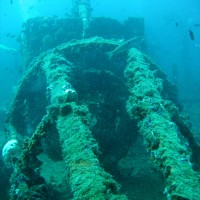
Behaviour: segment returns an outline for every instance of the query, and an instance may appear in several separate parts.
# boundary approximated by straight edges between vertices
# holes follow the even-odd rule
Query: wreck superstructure
[[[62,199],[93,199],[97,200],[110,199],[131,199],[130,195],[125,195],[120,189],[120,174],[128,163],[121,163],[119,168],[119,161],[128,154],[134,143],[139,143],[147,152],[143,158],[151,160],[155,169],[161,172],[164,180],[157,179],[163,181],[159,190],[165,192],[157,195],[157,199],[190,200],[200,200],[200,193],[199,166],[200,162],[199,155],[200,150],[186,122],[179,112],[179,105],[177,100],[175,87],[167,80],[166,76],[145,53],[145,43],[140,44],[137,49],[132,47],[109,58],[107,53],[118,47],[123,41],[138,36],[144,36],[144,26],[143,19],[130,18],[122,24],[115,20],[104,18],[95,18],[90,21],[90,25],[84,28],[81,19],[74,18],[60,19],[50,17],[31,19],[25,24],[21,40],[24,63],[25,73],[19,84],[17,92],[12,104],[6,130],[9,135],[9,139],[15,139],[20,143],[22,151],[13,164],[15,168],[11,173],[10,199],[53,199],[57,198]],[[44,173],[43,169],[45,165],[47,171],[51,169],[50,162],[62,162],[64,173],[59,174],[62,183]],[[121,175],[128,181],[135,178],[130,169],[126,176]],[[143,136],[144,143],[136,138]],[[143,182],[143,187],[148,188],[148,183]]]

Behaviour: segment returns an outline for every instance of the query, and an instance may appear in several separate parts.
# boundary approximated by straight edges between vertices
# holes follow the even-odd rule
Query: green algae
[[[90,56],[92,49],[99,52],[100,58],[106,59],[105,53],[117,45],[117,43],[113,41],[100,38],[91,38],[91,39],[76,41],[64,44],[46,54],[41,55],[28,71],[21,83],[19,88],[19,92],[16,96],[15,101],[20,96],[20,92],[25,86],[26,80],[28,79],[40,69],[45,75],[47,87],[47,98],[49,102],[47,109],[47,113],[48,123],[44,124],[40,123],[38,128],[29,141],[28,145],[23,147],[28,150],[24,152],[22,156],[23,169],[28,170],[34,166],[34,162],[39,164],[35,158],[41,151],[39,147],[42,139],[48,133],[48,129],[52,124],[56,124],[62,149],[63,159],[66,165],[66,179],[70,184],[75,199],[103,199],[128,199],[125,195],[120,195],[120,187],[110,174],[104,170],[98,158],[99,152],[98,143],[93,137],[91,130],[94,122],[90,119],[92,115],[89,111],[86,103],[81,105],[78,99],[78,94],[73,87],[73,75],[79,66],[81,69],[87,68],[82,61],[86,56]],[[178,117],[178,110],[172,102],[162,97],[164,85],[163,75],[150,60],[139,51],[135,49],[131,49],[128,56],[127,66],[124,72],[130,94],[127,104],[127,111],[131,119],[136,117],[141,133],[145,140],[145,146],[147,150],[151,152],[151,158],[154,164],[162,170],[165,180],[166,189],[164,191],[169,199],[182,199],[199,200],[199,182],[197,174],[192,168],[192,164],[190,163],[191,151],[185,147],[179,136],[181,120],[179,124],[172,120],[174,116]],[[16,185],[12,191],[14,194],[16,189],[26,188],[26,192],[31,193],[33,187],[22,187],[23,185]],[[32,155],[32,162],[28,163],[27,155]],[[75,96],[69,97],[69,93],[72,89]],[[19,164],[18,175],[23,172]],[[15,110],[17,102],[15,102],[11,110]],[[37,186],[37,181],[30,184]],[[11,114],[11,122],[14,117]],[[40,188],[39,182],[37,188]]]
[[[128,57],[128,63],[124,73],[127,80],[127,84],[130,91],[130,96],[127,102],[127,110],[130,116],[138,119],[138,124],[141,133],[144,137],[147,150],[151,152],[153,162],[160,167],[165,178],[165,184],[166,186],[165,193],[169,199],[185,199],[196,200],[200,199],[200,185],[197,173],[192,168],[190,161],[191,152],[182,144],[178,135],[179,135],[178,125],[172,122],[171,118],[170,109],[166,109],[164,105],[169,105],[168,100],[166,103],[162,96],[162,86],[163,80],[156,76],[154,71],[151,72],[150,62],[146,63],[145,57],[142,53],[135,49],[130,49]]]
[[[74,104],[71,104],[73,110],[77,110],[65,117],[59,117],[57,124],[57,128],[58,128],[63,151],[63,158],[66,163],[67,173],[69,177],[72,190],[74,194],[74,199],[96,199],[100,200],[107,199],[128,199],[123,195],[119,195],[119,185],[113,180],[112,176],[105,172],[101,166],[97,157],[98,153],[98,146],[96,142],[93,138],[90,130],[89,129],[85,119],[83,120],[86,116],[82,116],[77,114],[79,109],[83,109]],[[85,108],[87,111],[86,115],[88,114],[88,110]]]

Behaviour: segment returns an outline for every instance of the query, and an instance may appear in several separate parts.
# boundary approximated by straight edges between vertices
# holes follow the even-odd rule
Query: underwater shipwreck
[[[181,106],[178,101],[176,88],[168,81],[166,76],[145,53],[146,45],[142,42],[116,53],[110,54],[123,43],[120,38],[127,40],[140,36],[144,36],[144,20],[137,18],[130,18],[121,23],[113,19],[105,18],[93,18],[89,24],[84,24],[81,18],[73,18],[59,19],[55,17],[42,17],[28,20],[24,25],[24,29],[21,38],[21,49],[25,70],[12,103],[8,119],[5,126],[8,142],[4,147],[3,155],[5,164],[10,169],[5,173],[9,175],[7,186],[8,199],[15,200],[45,200],[55,199],[98,200],[154,199],[191,200],[200,200],[200,149],[188,125],[188,121],[181,113]]]

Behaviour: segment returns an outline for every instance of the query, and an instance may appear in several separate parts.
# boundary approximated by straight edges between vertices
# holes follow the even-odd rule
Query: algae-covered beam
[[[11,184],[10,191],[10,200],[14,200],[33,199],[37,198],[39,200],[45,200],[49,199],[48,190],[44,180],[38,173],[41,163],[37,158],[37,157],[42,151],[41,142],[44,137],[48,134],[51,128],[51,120],[50,113],[49,115],[45,115],[37,127],[34,133],[31,138],[24,142],[22,149],[22,152],[20,156],[18,161],[16,162],[14,166],[14,170],[10,180]]]
[[[197,172],[193,170],[190,160],[191,153],[187,145],[187,140],[181,133],[179,129],[179,124],[174,123],[171,118],[170,105],[172,109],[175,107],[169,100],[165,100],[162,98],[163,86],[163,81],[157,74],[158,70],[146,56],[136,49],[133,48],[129,51],[127,65],[124,74],[127,80],[127,84],[129,88],[130,94],[127,104],[127,111],[132,118],[137,118],[140,131],[144,138],[147,150],[150,151],[153,162],[162,170],[165,180],[165,185],[166,185],[164,193],[167,195],[168,199],[178,200],[200,200],[200,183]]]
[[[66,166],[69,182],[75,199],[80,200],[104,200],[108,199],[113,200],[126,200],[127,196],[119,194],[119,185],[114,180],[111,175],[104,171],[98,159],[98,145],[91,133],[90,128],[92,125],[91,115],[86,105],[77,105],[78,94],[77,93],[70,82],[74,72],[73,73],[74,66],[63,57],[56,54],[50,54],[44,59],[45,61],[42,67],[45,73],[50,89],[50,100],[52,105],[61,107],[58,115],[57,128],[62,148],[63,156]]]
[[[111,175],[104,171],[104,169],[102,168],[97,156],[99,152],[98,151],[98,146],[96,142],[93,138],[91,132],[89,128],[91,125],[91,117],[89,112],[86,106],[77,106],[75,103],[65,104],[65,110],[68,110],[69,113],[65,116],[59,116],[57,123],[57,128],[59,132],[60,138],[61,143],[63,151],[63,157],[66,163],[67,168],[67,172],[72,191],[74,194],[74,199],[91,200],[103,200],[110,199],[121,200],[125,200],[128,198],[124,195],[120,195],[119,192],[120,187],[114,180]]]

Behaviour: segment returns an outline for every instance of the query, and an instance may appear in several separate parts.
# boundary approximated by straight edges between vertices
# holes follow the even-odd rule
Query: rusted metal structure
[[[88,28],[86,35],[89,39],[82,39],[76,36],[76,40],[71,40],[69,32],[68,41],[59,40],[55,39],[45,51],[41,50],[41,46],[32,48],[36,40],[46,48],[48,42],[43,44],[47,34],[39,37],[37,33],[33,39],[31,28],[39,26],[45,28],[44,23],[45,19],[36,19],[36,21],[28,22],[25,27],[26,29],[22,44],[24,55],[30,55],[26,62],[26,72],[21,80],[15,97],[13,101],[7,126],[10,138],[14,138],[21,143],[22,153],[13,164],[14,168],[11,178],[10,196],[12,200],[17,199],[50,199],[55,197],[49,192],[52,188],[56,191],[52,183],[45,180],[41,173],[40,168],[43,163],[38,157],[42,152],[48,154],[53,150],[58,158],[62,151],[61,159],[65,164],[66,173],[64,178],[71,188],[70,198],[81,200],[91,199],[98,200],[109,199],[124,200],[129,198],[120,192],[120,186],[112,175],[103,166],[100,158],[103,144],[107,140],[113,140],[111,149],[116,157],[123,151],[127,151],[131,146],[130,144],[139,133],[144,137],[144,148],[148,149],[150,159],[163,174],[165,187],[164,192],[168,199],[179,200],[200,200],[199,163],[199,148],[192,134],[185,121],[180,114],[174,88],[166,78],[165,74],[141,51],[133,47],[126,49],[109,59],[107,53],[118,47],[122,43],[119,39],[125,27],[115,40],[108,37],[91,37],[95,23]],[[49,20],[59,24],[56,19],[46,19],[47,25]],[[56,32],[48,33],[49,37],[55,36]],[[63,198],[64,200],[69,192],[66,188],[66,193]],[[81,37],[81,29],[76,34]],[[108,19],[96,19],[96,21],[103,21]],[[130,20],[123,27],[130,25]],[[69,28],[71,20],[65,27]],[[117,27],[116,23],[112,23],[113,27]],[[59,30],[61,35],[63,30]],[[49,26],[53,27],[52,22]],[[135,126],[138,125],[139,131]]]

